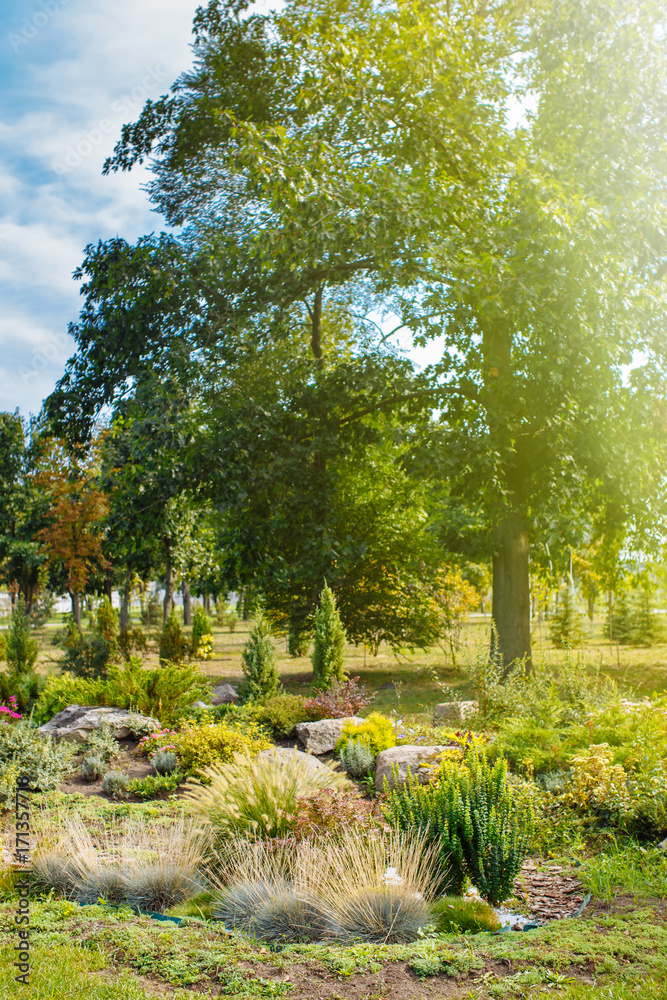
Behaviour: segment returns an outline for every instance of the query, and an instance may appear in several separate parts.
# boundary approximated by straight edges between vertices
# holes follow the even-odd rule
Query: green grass
[[[638,899],[647,898],[667,899],[667,850],[647,847],[631,843],[622,846],[614,845],[603,853],[595,855],[586,861],[579,873],[582,883],[596,898],[608,901],[620,893],[628,893]]]

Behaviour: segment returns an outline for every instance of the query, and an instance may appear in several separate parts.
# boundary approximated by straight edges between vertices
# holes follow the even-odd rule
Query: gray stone
[[[310,754],[300,751],[295,748],[288,748],[274,747],[261,752],[262,756],[276,757],[280,759],[282,763],[288,764],[296,760],[313,769],[327,769],[325,764]]]
[[[200,700],[200,701],[195,702],[193,707],[203,709],[211,709],[213,706],[204,702]]]
[[[475,701],[451,701],[437,704],[434,708],[434,724],[439,724],[443,722],[453,722],[459,724],[464,722],[478,711],[478,703]]]
[[[74,704],[68,706],[39,728],[40,732],[54,737],[57,741],[64,740],[68,742],[84,743],[93,731],[97,730],[104,724],[109,726],[114,737],[119,740],[132,736],[133,726],[139,721],[155,730],[161,728],[158,720],[115,707],[91,706],[82,706]]]
[[[351,717],[338,719],[326,719],[313,722],[297,723],[296,728],[296,735],[301,743],[308,752],[317,755],[325,754],[332,751],[342,734],[343,724],[351,722],[358,726],[366,720],[359,717]]]
[[[383,791],[385,776],[391,789],[395,783],[392,768],[397,767],[399,784],[406,784],[408,770],[423,784],[428,783],[432,776],[430,765],[437,764],[443,753],[447,751],[455,752],[456,756],[460,756],[460,748],[450,746],[427,746],[405,745],[391,748],[380,753],[377,758],[375,784],[378,791]]]
[[[238,696],[236,688],[232,685],[228,683],[222,683],[212,690],[212,705],[228,704],[237,700]]]

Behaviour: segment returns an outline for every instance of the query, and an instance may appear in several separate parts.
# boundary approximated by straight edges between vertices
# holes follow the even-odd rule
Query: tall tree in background
[[[314,385],[328,366],[322,323],[329,303],[353,288],[350,316],[362,296],[391,310],[421,343],[441,336],[445,349],[426,397],[440,405],[440,445],[453,451],[447,495],[480,512],[493,562],[493,610],[504,664],[530,658],[528,571],[531,539],[546,527],[551,536],[591,537],[590,503],[613,513],[614,530],[658,535],[665,516],[662,501],[666,357],[662,334],[667,253],[662,143],[667,123],[665,37],[660,6],[623,0],[542,1],[528,9],[515,3],[342,1],[333,8],[313,0],[287,3],[278,13],[240,17],[248,4],[212,2],[195,17],[195,65],[162,100],[148,103],[137,123],[127,126],[108,169],[127,169],[151,155],[154,165],[153,199],[171,224],[187,223],[186,235],[90,247],[85,265],[87,304],[74,331],[79,349],[52,401],[51,412],[67,412],[83,429],[94,413],[155,363],[192,377],[205,360],[222,366],[240,346],[272,341],[288,343],[299,313],[308,315]],[[413,389],[379,396],[401,407]],[[125,297],[120,307],[114,297],[121,278]],[[434,453],[431,476],[444,465]],[[361,337],[369,311],[354,327]]]

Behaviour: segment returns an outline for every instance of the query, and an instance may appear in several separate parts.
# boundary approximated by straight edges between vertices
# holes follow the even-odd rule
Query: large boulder
[[[307,752],[317,755],[321,755],[333,751],[342,734],[343,725],[351,722],[358,726],[366,721],[358,716],[338,719],[326,719],[313,722],[305,722],[296,724],[296,735]]]
[[[82,706],[72,703],[39,728],[43,734],[53,736],[57,741],[64,740],[68,742],[84,743],[93,731],[97,730],[104,724],[109,726],[114,737],[119,740],[131,737],[137,725],[155,730],[160,729],[160,723],[154,718],[139,715],[117,707],[91,706]]]
[[[224,704],[234,703],[238,697],[238,693],[235,687],[228,683],[222,683],[213,689],[211,702],[214,706]]]
[[[450,722],[457,724],[463,723],[478,711],[478,703],[475,701],[453,701],[436,704],[434,708],[434,725]]]
[[[432,776],[432,766],[438,763],[444,753],[451,753],[459,757],[461,752],[459,747],[453,746],[428,746],[404,745],[394,747],[381,752],[376,759],[376,769],[375,784],[378,791],[383,791],[385,777],[390,788],[394,787],[395,782],[393,769],[397,768],[398,783],[402,785],[406,783],[408,771],[422,783],[426,785]]]

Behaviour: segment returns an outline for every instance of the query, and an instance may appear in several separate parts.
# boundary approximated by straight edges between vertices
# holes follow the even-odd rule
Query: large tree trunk
[[[500,522],[494,531],[495,551],[493,557],[493,590],[492,615],[497,632],[492,644],[493,651],[501,656],[504,676],[508,673],[515,661],[525,658],[526,666],[531,669],[529,569],[527,532],[518,515],[509,515]]]
[[[165,550],[165,561],[166,565],[165,578],[165,594],[163,604],[163,624],[165,623],[173,607],[174,579],[174,573],[171,555],[172,541],[170,537],[164,538]]]
[[[182,583],[183,612],[184,616],[184,625],[189,626],[192,624],[191,597],[190,587],[188,582],[185,578]]]
[[[111,566],[106,570],[104,587],[105,595],[108,599],[111,604],[112,602],[112,584],[113,586],[112,576],[113,572]]]

